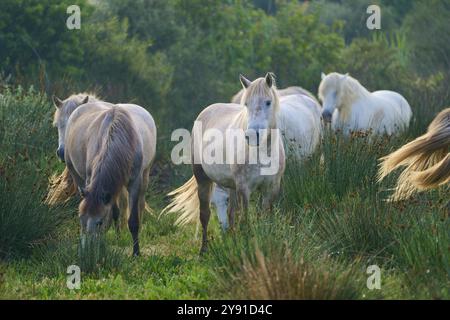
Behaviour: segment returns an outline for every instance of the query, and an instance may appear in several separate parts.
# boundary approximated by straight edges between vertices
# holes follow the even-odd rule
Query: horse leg
[[[250,195],[250,191],[247,185],[245,184],[239,184],[236,191],[237,205],[239,207],[239,211],[242,212],[242,218],[245,223],[248,219],[248,212]]]
[[[263,210],[268,211],[272,211],[273,207],[273,203],[280,191],[281,179],[277,179],[277,181],[273,184],[268,187],[270,188],[267,188],[262,200],[262,206]]]
[[[234,229],[235,219],[235,213],[238,208],[237,202],[237,198],[236,191],[231,189],[229,189],[229,197],[227,215],[228,215],[229,225],[230,230],[232,230]]]
[[[210,200],[213,183],[205,173],[200,165],[194,165],[193,168],[194,175],[196,179],[198,187],[198,195],[200,206],[200,221],[202,225],[202,244],[200,252],[201,255],[207,251],[208,246],[207,233],[207,229],[210,217]]]
[[[83,189],[85,185],[85,181],[78,175],[70,161],[69,161],[65,163],[67,164],[66,165],[72,178],[76,185],[78,189],[79,194],[83,197],[82,192],[82,187]]]
[[[132,236],[133,244],[133,256],[139,256],[140,252],[139,244],[139,240],[138,236],[140,223],[139,202],[139,197],[141,192],[142,184],[142,177],[139,175],[135,180],[131,182],[128,188],[129,196],[129,206],[130,216],[128,220],[128,224],[129,230]]]
[[[118,238],[120,231],[120,220],[119,222],[120,214],[120,210],[118,205],[116,201],[113,205],[112,210],[112,217],[114,222],[114,226],[116,231],[116,235]]]
[[[141,189],[139,195],[139,211],[140,215],[139,218],[141,222],[142,220],[144,211],[145,211],[146,202],[145,201],[145,195],[148,187],[149,181],[150,167],[143,171],[142,178],[142,182]]]

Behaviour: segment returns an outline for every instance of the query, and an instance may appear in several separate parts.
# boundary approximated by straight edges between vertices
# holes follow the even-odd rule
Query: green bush
[[[404,27],[408,39],[407,44],[408,48],[411,53],[411,60],[410,67],[424,75],[431,75],[440,71],[445,73],[447,77],[450,77],[450,58],[449,54],[450,50],[450,34],[447,32],[450,19],[450,1],[446,0],[434,0],[430,1],[416,1],[413,8],[405,18],[404,23]]]
[[[54,130],[51,125],[53,108],[44,95],[39,94],[31,89],[26,92],[19,88],[15,90],[6,90],[0,97],[0,230],[0,257],[5,258],[29,255],[34,245],[44,242],[55,236],[61,223],[71,216],[72,209],[64,207],[49,208],[42,203],[44,195],[45,197],[47,180],[52,170],[56,165],[54,150],[57,144]]]

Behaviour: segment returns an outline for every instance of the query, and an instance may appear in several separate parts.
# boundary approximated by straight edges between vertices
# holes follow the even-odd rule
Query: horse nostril
[[[325,110],[322,114],[322,117],[324,121],[329,122],[331,121],[332,116],[330,112],[326,111]]]

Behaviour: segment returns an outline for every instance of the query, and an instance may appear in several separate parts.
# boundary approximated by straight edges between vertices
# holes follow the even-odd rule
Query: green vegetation
[[[448,1],[379,1],[383,11],[383,30],[372,33],[365,28],[366,6],[370,1],[331,1],[304,2],[264,0],[208,1],[208,7],[201,0],[108,0],[95,5],[90,1],[77,1],[82,9],[82,30],[65,30],[67,1],[3,0],[0,15],[0,298],[67,299],[137,298],[146,299],[270,298],[347,299],[450,298],[450,220],[445,205],[450,199],[448,186],[399,203],[385,202],[395,177],[376,184],[377,159],[422,133],[438,111],[450,104],[448,30],[450,5]],[[173,225],[175,216],[158,216],[167,201],[165,194],[185,181],[190,174],[189,168],[173,166],[169,157],[172,145],[168,138],[172,129],[180,127],[190,128],[197,113],[209,103],[228,100],[239,88],[238,73],[244,73],[251,78],[274,70],[281,86],[300,85],[316,93],[321,71],[349,72],[370,90],[389,89],[402,93],[412,105],[414,116],[409,130],[400,137],[379,139],[369,142],[362,134],[346,139],[327,132],[322,145],[307,162],[300,164],[289,158],[280,198],[273,213],[264,212],[255,204],[251,207],[248,225],[239,225],[234,232],[223,234],[214,216],[210,228],[211,248],[206,256],[198,257],[200,244],[195,225],[180,228]],[[63,97],[73,92],[94,90],[107,101],[136,102],[145,106],[156,118],[159,132],[158,155],[147,196],[152,212],[145,215],[141,233],[142,257],[131,258],[131,236],[125,227],[118,235],[112,229],[102,238],[88,241],[86,250],[80,251],[79,227],[76,198],[59,207],[49,208],[43,204],[49,178],[64,168],[56,159],[57,133],[52,126],[51,92]],[[82,267],[81,290],[68,290],[66,286],[66,268],[73,263]],[[374,264],[381,268],[381,290],[366,289],[367,267]]]

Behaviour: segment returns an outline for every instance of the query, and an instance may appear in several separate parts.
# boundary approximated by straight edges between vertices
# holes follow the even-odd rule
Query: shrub
[[[49,240],[57,234],[58,227],[71,216],[71,209],[60,207],[49,208],[42,203],[43,193],[34,189],[39,182],[32,172],[22,172],[20,175],[18,170],[13,178],[0,175],[0,258],[6,259],[26,256],[31,253],[33,246],[40,244]]]
[[[59,225],[69,217],[71,210],[65,207],[48,208],[42,202],[45,195],[47,178],[56,164],[54,153],[56,142],[51,124],[51,114],[53,109],[44,96],[37,93],[31,89],[25,93],[20,87],[16,90],[7,90],[0,97],[0,227],[0,254],[2,258],[9,258],[28,255],[35,244],[44,242],[56,235]]]

